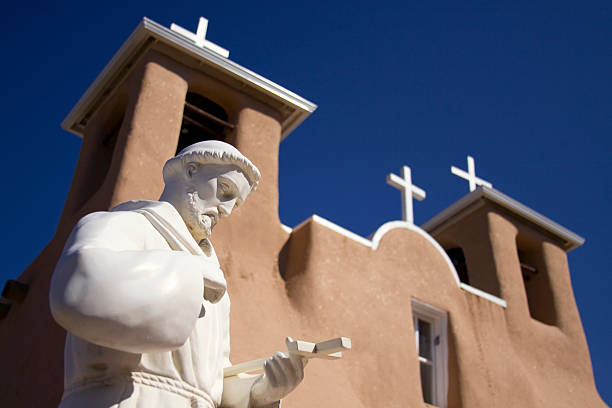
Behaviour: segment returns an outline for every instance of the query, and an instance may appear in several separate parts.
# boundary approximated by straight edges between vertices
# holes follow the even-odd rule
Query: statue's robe
[[[223,390],[223,368],[229,365],[229,321],[230,301],[225,289],[225,280],[212,246],[210,255],[204,254],[189,232],[178,212],[169,203],[150,201],[132,201],[116,207],[110,212],[93,213],[80,220],[69,237],[52,279],[50,298],[51,309],[55,319],[68,331],[65,348],[65,390],[60,408],[89,407],[219,407]],[[204,290],[209,290],[207,297],[215,304],[203,299]]]

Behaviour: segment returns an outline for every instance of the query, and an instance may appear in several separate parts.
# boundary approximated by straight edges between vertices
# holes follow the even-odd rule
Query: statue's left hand
[[[288,394],[303,380],[305,361],[299,355],[288,353],[277,352],[267,359],[264,366],[264,373],[253,385],[251,389],[251,402],[253,407],[264,407],[277,401],[283,398]]]

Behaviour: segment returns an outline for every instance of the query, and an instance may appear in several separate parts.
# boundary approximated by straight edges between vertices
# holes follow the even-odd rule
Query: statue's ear
[[[198,168],[197,164],[192,162],[191,162],[187,164],[185,168],[185,174],[188,179],[194,178],[193,177],[196,172],[197,172]]]

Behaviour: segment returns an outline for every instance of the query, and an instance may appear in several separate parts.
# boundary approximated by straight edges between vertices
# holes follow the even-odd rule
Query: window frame
[[[431,365],[433,372],[432,379],[433,383],[432,387],[433,391],[432,393],[433,401],[426,403],[442,408],[447,408],[448,378],[448,338],[447,334],[448,318],[447,312],[413,298],[411,300],[413,323],[413,328],[415,337],[417,357],[419,364],[419,377],[421,376],[420,371],[421,363],[430,364],[424,357],[420,357],[419,344],[418,319],[422,320],[431,324],[431,342],[432,352]],[[436,345],[436,338],[439,339]]]

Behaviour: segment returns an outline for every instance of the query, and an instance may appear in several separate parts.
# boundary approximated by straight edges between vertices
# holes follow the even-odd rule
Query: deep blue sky
[[[0,32],[4,40],[0,76],[3,80],[0,103],[5,145],[0,167],[4,175],[4,266],[0,274],[1,281],[18,276],[53,236],[79,153],[80,139],[62,130],[58,125],[144,15],[168,27],[172,21],[194,31],[200,14],[210,19],[208,39],[230,50],[231,59],[318,104],[320,108],[281,144],[280,209],[282,222],[292,227],[315,213],[365,237],[383,223],[401,218],[400,193],[385,184],[385,175],[411,165],[414,182],[427,191],[427,200],[415,204],[415,222],[420,225],[468,192],[467,183],[450,174],[450,165],[466,168],[466,154],[475,156],[477,173],[503,192],[588,239],[585,245],[568,254],[574,290],[589,343],[598,389],[607,402],[612,403],[612,334],[608,316],[612,291],[609,208],[611,201],[612,101],[612,2],[512,1],[493,5],[488,2],[327,2],[323,3],[261,2],[165,2],[153,1],[42,3],[4,2]]]

